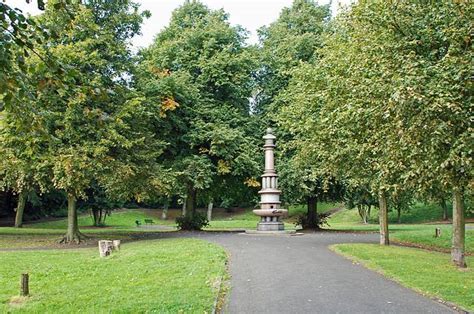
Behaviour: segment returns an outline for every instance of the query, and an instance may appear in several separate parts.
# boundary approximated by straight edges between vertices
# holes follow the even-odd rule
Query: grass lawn
[[[85,312],[89,313],[132,312],[145,312],[176,313],[181,312],[210,313],[216,296],[218,279],[225,274],[226,253],[217,245],[194,239],[168,239],[164,240],[143,241],[123,245],[121,251],[106,258],[100,258],[96,247],[88,249],[33,251],[0,252],[0,312],[58,313]],[[30,298],[19,298],[19,280],[21,272],[28,272],[30,276]]]
[[[393,241],[410,245],[419,245],[427,248],[431,248],[448,252],[451,247],[451,236],[452,228],[450,224],[389,224],[390,238]],[[329,221],[330,225],[330,229],[341,230],[370,231],[379,232],[379,224],[362,224],[356,210],[344,210],[332,215]],[[469,254],[474,254],[474,229],[466,229],[466,252]],[[441,228],[442,233],[439,238],[434,238],[435,228]]]
[[[144,226],[136,228],[135,221],[137,219],[142,221],[146,218],[152,218],[156,224],[174,226],[174,220],[161,220],[152,215],[152,210],[137,210],[115,211],[106,221],[107,227],[91,227],[92,219],[89,215],[82,215],[78,218],[81,232],[91,237],[85,244],[88,242],[95,244],[98,239],[117,239],[126,240],[133,239],[143,234],[162,231]],[[27,248],[54,247],[58,246],[57,242],[66,231],[67,225],[67,221],[65,217],[64,219],[28,224],[22,228],[4,227],[0,228],[0,249],[11,248]]]
[[[111,215],[106,218],[106,228],[96,228],[92,227],[93,221],[92,217],[88,214],[80,215],[78,219],[79,226],[83,229],[90,228],[95,231],[100,230],[105,230],[109,227],[116,229],[136,229],[135,221],[140,220],[143,225],[145,219],[153,219],[156,224],[174,225],[174,220],[162,220],[152,215],[152,210],[146,210],[140,209],[132,210],[128,210],[112,211]],[[62,219],[37,223],[33,223],[25,226],[27,228],[63,229],[65,230],[67,226],[67,218]]]
[[[470,257],[466,261],[471,268],[464,270],[460,270],[450,263],[450,254],[434,252],[429,252],[422,250],[393,246],[387,247],[369,244],[340,244],[330,247],[335,251],[351,259],[361,263],[365,266],[381,273],[390,278],[395,280],[403,285],[411,288],[429,296],[438,298],[458,305],[469,311],[474,311],[474,271],[472,267],[474,263],[474,258]]]
[[[260,218],[254,214],[251,209],[247,209],[242,213],[237,214],[230,216],[222,217],[218,217],[210,222],[210,226],[204,230],[231,230],[252,229],[256,229],[256,226]],[[294,206],[289,206],[288,218],[284,219],[285,225],[285,229],[290,230],[295,230],[296,228],[294,222],[297,216],[301,214],[306,213],[306,205],[296,205]],[[318,212],[322,213],[339,206],[343,206],[341,204],[333,203],[318,203]]]

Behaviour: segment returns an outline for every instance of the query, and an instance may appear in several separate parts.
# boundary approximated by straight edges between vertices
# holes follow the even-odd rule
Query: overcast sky
[[[276,19],[283,8],[291,5],[292,0],[202,0],[202,2],[212,9],[218,9],[223,8],[230,16],[230,23],[241,25],[250,32],[248,43],[256,43],[258,38],[256,30],[263,25],[267,25]],[[142,35],[134,38],[133,43],[136,48],[148,46],[152,41],[155,35],[169,23],[172,11],[182,4],[185,0],[135,0],[140,3],[142,9],[151,11],[152,17],[145,21],[142,27]],[[22,9],[25,13],[37,14],[41,11],[37,11],[36,1],[34,3],[26,4],[26,0],[6,0],[6,4]],[[333,12],[336,12],[340,4],[348,4],[352,0],[333,0],[332,3]],[[326,4],[330,0],[320,0],[319,4]]]

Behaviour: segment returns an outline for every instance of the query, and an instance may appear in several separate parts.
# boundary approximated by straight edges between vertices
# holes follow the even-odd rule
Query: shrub
[[[202,214],[198,213],[193,213],[193,214],[185,216],[181,216],[176,218],[176,223],[179,229],[182,230],[201,230],[205,227],[209,225],[209,222],[206,216]]]
[[[308,219],[307,214],[303,214],[298,216],[296,221],[295,224],[296,226],[300,226],[304,229],[319,229],[326,225],[327,226],[329,226],[328,219],[330,215],[330,213],[318,213],[317,215],[317,219],[316,226],[311,222]]]

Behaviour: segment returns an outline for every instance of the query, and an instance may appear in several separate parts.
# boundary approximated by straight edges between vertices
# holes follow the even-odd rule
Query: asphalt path
[[[454,313],[451,308],[423,296],[353,262],[329,250],[328,245],[339,243],[378,243],[378,234],[331,233],[333,232],[308,234],[300,236],[278,236],[219,233],[198,233],[189,235],[220,244],[230,253],[231,288],[225,312],[230,313],[405,313]]]

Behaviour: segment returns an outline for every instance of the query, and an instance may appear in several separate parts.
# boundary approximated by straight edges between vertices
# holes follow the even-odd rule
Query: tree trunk
[[[193,187],[189,186],[188,189],[186,200],[185,205],[186,203],[186,214],[189,215],[193,215],[195,214],[196,204],[196,191]]]
[[[161,218],[163,219],[161,220],[167,220],[168,216],[168,209],[169,205],[167,201],[164,204]]]
[[[303,226],[311,229],[319,229],[318,223],[317,210],[317,197],[312,196],[307,198],[307,226]]]
[[[67,193],[68,207],[68,219],[67,232],[63,239],[59,242],[64,243],[69,243],[73,242],[80,243],[84,237],[79,231],[78,225],[77,206],[76,208],[77,201],[76,196],[71,193]]]
[[[467,267],[465,259],[465,232],[464,209],[463,196],[461,190],[455,190],[453,193],[453,209],[452,232],[452,241],[451,258],[454,264],[455,264],[459,267]]]
[[[445,200],[444,198],[440,200],[440,205],[442,209],[443,215],[443,220],[446,221],[448,220],[448,208]]]
[[[372,205],[368,205],[367,218],[367,223],[370,218],[371,211]]]
[[[363,211],[363,220],[364,224],[367,224],[368,222],[368,211],[369,206],[363,205],[362,209]]]
[[[21,191],[18,197],[18,203],[16,209],[15,225],[13,225],[17,228],[21,228],[23,224],[23,217],[26,201],[27,197],[27,193],[25,191]]]
[[[98,216],[98,211],[97,209],[93,209],[92,212],[94,222],[93,220],[93,226],[98,226],[99,217]]]
[[[385,192],[381,192],[379,196],[379,213],[380,235],[380,244],[383,245],[389,245],[389,240],[388,219],[388,215],[387,200]]]
[[[397,220],[398,224],[401,224],[401,208],[399,207],[397,207]]]
[[[208,221],[211,221],[212,219],[213,203],[211,200],[208,204],[207,213],[207,217]]]
[[[186,211],[186,196],[183,200],[182,209],[182,216],[186,216],[187,212]]]

